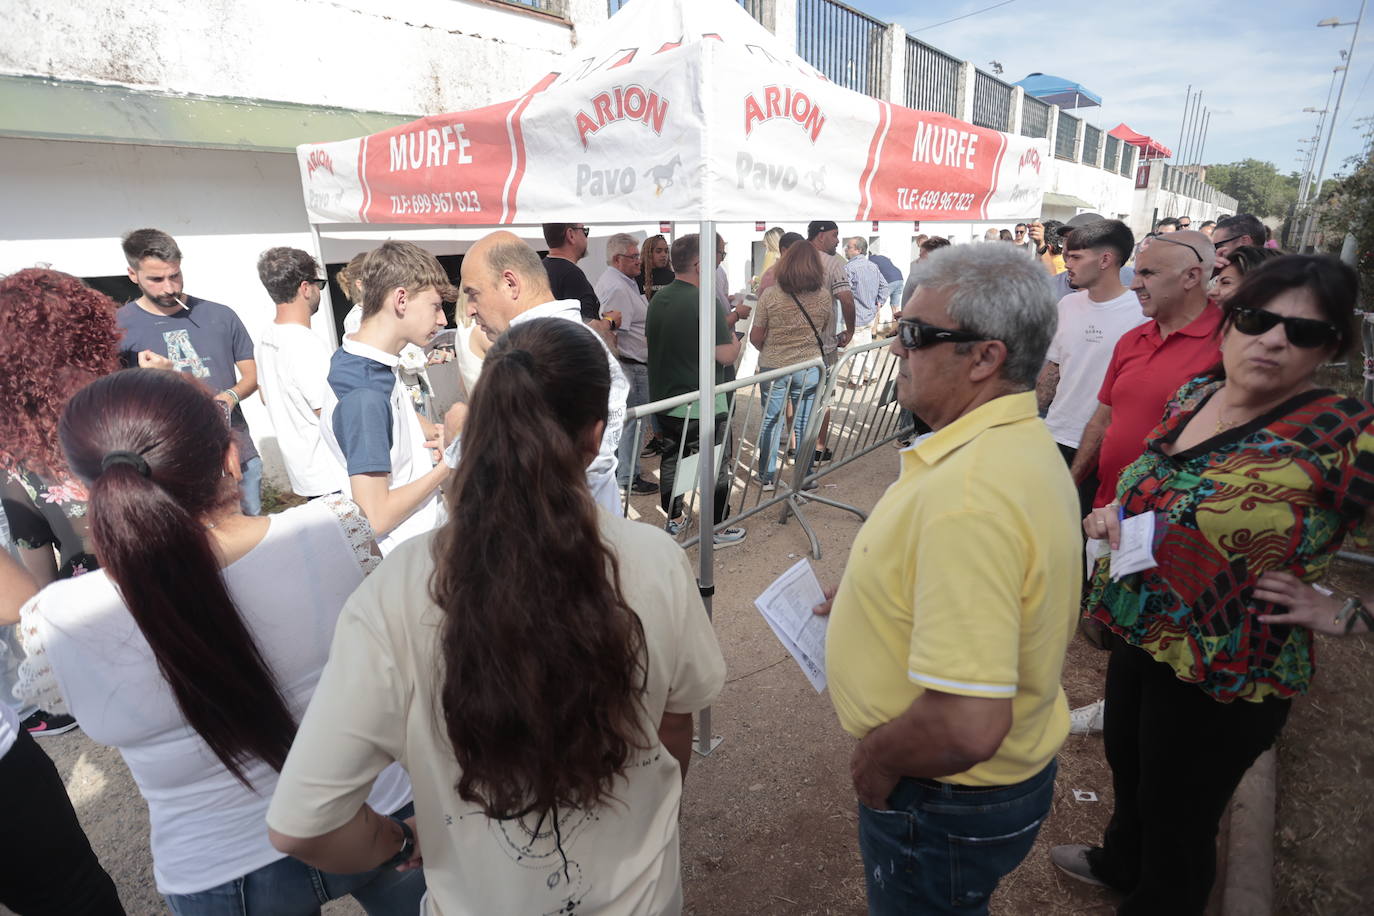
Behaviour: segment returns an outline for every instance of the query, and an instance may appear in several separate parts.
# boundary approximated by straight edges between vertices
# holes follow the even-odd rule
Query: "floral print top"
[[[50,481],[32,472],[21,469],[4,473],[3,505],[13,541],[22,549],[33,550],[48,546],[55,547],[58,553],[58,578],[63,579],[80,575],[98,568],[98,563],[88,547],[87,492],[83,484],[75,480]]]
[[[1287,571],[1306,583],[1320,580],[1345,538],[1365,541],[1364,520],[1374,504],[1374,405],[1319,389],[1299,394],[1259,418],[1170,455],[1165,453],[1191,418],[1222,385],[1220,381],[1205,375],[1184,384],[1147,440],[1144,453],[1120,474],[1117,492],[1125,516],[1155,512],[1155,568],[1111,581],[1107,559],[1099,560],[1084,603],[1085,614],[1171,667],[1181,680],[1195,684],[1220,703],[1306,694],[1314,671],[1312,633],[1305,627],[1259,622],[1258,615],[1272,612],[1272,606],[1252,599],[1255,582],[1266,570]]]

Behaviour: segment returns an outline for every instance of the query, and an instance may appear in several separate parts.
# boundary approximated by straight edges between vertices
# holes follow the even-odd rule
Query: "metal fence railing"
[[[886,24],[834,0],[797,0],[797,50],[801,57],[838,85],[879,98],[884,97],[884,49],[888,34]]]
[[[1029,95],[1023,95],[1022,102],[1020,134],[1024,136],[1036,138],[1047,138],[1049,133],[1051,106]]]
[[[925,111],[941,112],[954,116],[958,115],[958,90],[960,66],[959,60],[908,35],[905,47],[905,96],[902,103],[907,107]]]
[[[804,512],[811,502],[865,515],[861,510],[826,496],[825,476],[911,431],[895,398],[897,360],[889,353],[889,339],[843,350],[837,364],[825,370],[820,359],[752,375],[716,387],[716,393],[728,395],[724,442],[717,442],[718,499],[723,497],[729,511],[714,527],[715,531],[777,507],[779,524],[795,515],[808,535],[814,557],[820,558],[820,544]],[[667,497],[682,497],[687,526],[677,535],[684,549],[697,545],[704,530],[712,531],[713,520],[705,520],[698,506],[695,436],[689,434],[684,442],[671,443],[676,459],[673,490]],[[695,392],[630,409],[625,434],[640,444],[652,418],[698,402]],[[664,526],[663,493],[632,497],[627,489],[623,494],[628,516]],[[793,405],[793,410],[768,409],[770,397],[777,405]],[[772,486],[765,489],[765,469],[772,467]],[[641,459],[639,473],[651,477],[644,466],[654,459]],[[868,382],[848,383],[850,377],[868,377]],[[807,373],[800,385],[793,383],[799,372]],[[805,428],[795,417],[806,410]]]
[[[1102,132],[1099,128],[1090,124],[1085,124],[1082,157],[1082,162],[1091,165],[1096,165],[1101,142]]]
[[[1118,159],[1121,149],[1121,141],[1116,137],[1110,134],[1105,134],[1105,144],[1103,164],[1103,168],[1109,171],[1116,172],[1118,169]]]
[[[975,70],[972,113],[972,123],[985,128],[1003,131],[1009,130],[1013,90],[1010,85],[980,70]]]
[[[1072,160],[1077,160],[1077,129],[1080,119],[1061,110],[1058,118],[1056,140],[1054,153],[1057,158]]]

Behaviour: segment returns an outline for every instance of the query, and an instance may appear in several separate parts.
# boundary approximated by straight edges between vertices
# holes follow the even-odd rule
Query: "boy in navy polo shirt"
[[[396,374],[400,351],[407,343],[422,347],[447,323],[442,302],[456,300],[457,293],[436,258],[412,243],[389,241],[367,255],[359,271],[363,294],[363,316],[359,331],[345,337],[331,360],[320,426],[327,447],[347,471],[351,499],[365,512],[384,555],[404,540],[441,525],[446,516],[438,490],[450,471],[442,462],[435,466],[430,449],[443,449],[441,428],[427,438],[409,397]]]

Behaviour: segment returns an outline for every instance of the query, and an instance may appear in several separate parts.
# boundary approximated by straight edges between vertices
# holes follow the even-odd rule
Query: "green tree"
[[[1374,292],[1374,118],[1361,119],[1366,125],[1367,144],[1363,153],[1348,160],[1349,174],[1332,185],[1324,182],[1322,204],[1318,214],[1318,225],[1329,248],[1335,253],[1339,252],[1347,233],[1352,234],[1356,242],[1356,266],[1365,303],[1369,303]]]
[[[1287,215],[1296,200],[1300,181],[1298,174],[1282,175],[1273,164],[1251,158],[1239,162],[1207,166],[1206,182],[1237,200],[1237,211],[1262,217]]]

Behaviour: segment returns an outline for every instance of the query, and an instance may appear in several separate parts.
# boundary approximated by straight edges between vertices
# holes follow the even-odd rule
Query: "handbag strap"
[[[816,326],[813,320],[806,311],[795,293],[788,293],[812,330],[823,359],[825,356],[825,348]]]

